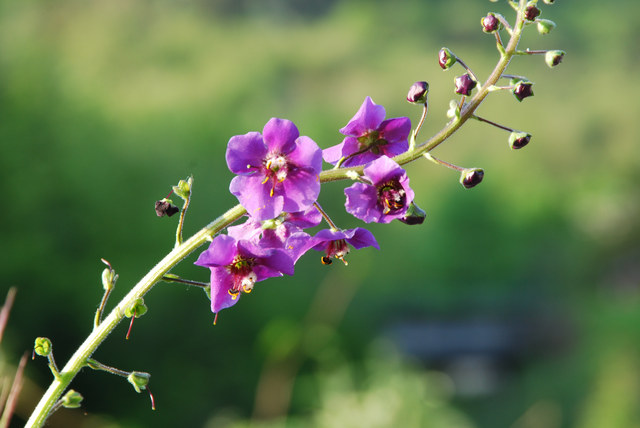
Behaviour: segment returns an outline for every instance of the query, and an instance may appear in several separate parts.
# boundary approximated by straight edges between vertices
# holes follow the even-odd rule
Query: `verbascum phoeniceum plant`
[[[540,1],[507,1],[516,14],[511,22],[502,14],[490,12],[480,19],[480,30],[490,36],[497,49],[497,63],[489,75],[483,80],[449,48],[444,47],[434,56],[443,70],[458,69],[462,73],[454,78],[453,92],[455,96],[446,111],[449,122],[431,138],[420,139],[420,131],[428,112],[428,82],[419,81],[410,86],[406,101],[421,107],[421,115],[415,127],[407,117],[388,118],[384,107],[367,96],[359,109],[340,131],[344,138],[339,144],[323,148],[310,136],[302,135],[297,125],[284,118],[271,118],[261,130],[230,137],[225,154],[227,167],[235,175],[228,189],[240,202],[184,241],[182,233],[185,216],[191,201],[193,178],[187,177],[172,188],[168,196],[155,203],[157,216],[179,216],[174,248],[149,271],[107,315],[103,315],[119,275],[106,259],[102,279],[104,294],[95,315],[92,331],[63,367],[59,368],[54,359],[52,341],[42,336],[35,340],[34,354],[47,358],[54,378],[27,423],[27,427],[42,427],[49,415],[61,407],[81,407],[82,395],[69,387],[75,376],[85,367],[125,377],[137,392],[148,389],[150,373],[120,370],[93,359],[92,355],[113,329],[127,317],[132,321],[147,312],[143,297],[159,282],[175,282],[202,288],[209,299],[214,323],[223,321],[219,313],[239,303],[243,295],[252,293],[257,283],[269,278],[294,274],[296,262],[308,252],[318,251],[323,264],[330,264],[335,258],[347,265],[347,255],[353,249],[379,246],[373,234],[364,227],[345,228],[335,223],[319,203],[323,183],[343,180],[348,183],[344,193],[346,211],[365,223],[388,223],[396,219],[411,226],[423,223],[426,214],[415,202],[421,198],[411,188],[410,178],[402,166],[414,161],[428,161],[458,171],[461,185],[469,190],[483,181],[484,169],[458,166],[435,157],[431,151],[447,140],[469,120],[474,119],[506,131],[505,141],[511,149],[518,150],[527,145],[533,137],[528,132],[514,129],[477,115],[478,108],[489,93],[509,91],[520,102],[533,95],[533,82],[526,77],[506,73],[509,63],[517,56],[541,56],[551,69],[562,62],[565,53],[560,50],[522,50],[518,45],[525,30],[535,29],[544,36],[556,26],[552,21],[540,18]],[[181,278],[170,272],[184,258],[204,245],[209,246],[199,254],[195,264],[209,270],[210,283]],[[172,194],[183,201],[180,209],[170,198]],[[153,397],[150,393],[151,407],[155,408]],[[548,6],[554,0],[543,0]],[[330,166],[323,170],[323,161]]]

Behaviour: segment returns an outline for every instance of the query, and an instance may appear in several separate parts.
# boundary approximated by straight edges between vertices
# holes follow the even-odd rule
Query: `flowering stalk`
[[[124,318],[127,310],[146,295],[157,282],[176,279],[167,275],[174,266],[225,228],[248,212],[242,205],[236,205],[185,241],[181,240],[181,225],[178,229],[176,247],[143,277],[102,321],[100,312],[94,329],[61,370],[47,390],[28,421],[26,427],[41,427],[77,373],[91,362],[90,358],[98,347]],[[274,195],[285,198],[284,204],[298,205],[300,209],[308,208],[308,204],[286,199],[287,195],[280,196],[278,192],[285,186],[294,186],[303,179],[286,173],[289,167],[307,171],[307,176],[312,178],[315,171],[316,160],[307,164],[294,164],[301,157],[295,150],[308,151],[312,142],[304,137],[297,138],[291,124],[281,121],[265,127],[265,154],[243,163],[243,147],[249,145],[256,146],[263,143],[260,134],[252,133],[236,138],[237,148],[232,147],[227,156],[239,173],[249,178],[235,178],[232,193],[243,197],[243,190],[249,185],[268,193],[271,199]],[[392,158],[397,165],[403,165],[422,157],[454,134],[474,113],[496,83],[503,75],[512,57],[518,53],[517,46],[522,34],[526,18],[525,14],[526,0],[520,0],[518,5],[514,2],[510,2],[517,11],[516,23],[508,31],[510,38],[504,49],[499,49],[500,59],[492,72],[473,97],[461,104],[459,113],[433,137]],[[351,167],[339,167],[319,172],[317,182],[322,183],[353,178],[364,174],[365,164]],[[409,203],[413,196],[404,201],[405,190],[397,186],[387,190],[388,184],[383,183],[379,186],[388,193],[380,193],[389,203],[398,202],[398,195],[402,196],[402,212],[398,211],[397,216],[401,216],[407,208],[403,202]],[[262,220],[271,219],[282,211],[291,212],[291,208],[269,207],[270,212],[266,213],[259,207],[251,207]],[[274,134],[271,128],[277,128],[278,132],[286,132],[297,145],[284,141],[271,139]],[[275,146],[282,147],[288,147],[278,159],[271,159],[268,150]],[[355,231],[350,231],[348,236],[321,238],[325,241],[332,239],[346,240],[355,237]],[[375,241],[367,236],[358,246],[372,246]],[[185,202],[184,213],[189,201],[184,198]],[[240,171],[241,167],[252,171]],[[247,197],[249,203],[256,202]],[[399,183],[404,179],[396,178]]]

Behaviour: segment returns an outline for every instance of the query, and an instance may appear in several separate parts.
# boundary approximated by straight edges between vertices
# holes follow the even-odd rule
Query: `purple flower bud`
[[[560,50],[550,50],[545,53],[545,61],[548,66],[552,68],[556,66],[561,63],[565,54],[565,52]]]
[[[509,137],[509,144],[511,148],[515,150],[523,147],[527,145],[531,138],[531,134],[523,132],[513,131]]]
[[[529,21],[533,21],[540,15],[541,11],[534,4],[530,4],[525,8],[524,15],[525,19]]]
[[[468,168],[461,171],[460,182],[466,189],[474,188],[477,185],[483,180],[484,174],[484,170],[480,168]]]
[[[513,93],[517,100],[521,102],[522,100],[526,98],[534,95],[532,89],[533,82],[520,81],[514,86]]]
[[[155,202],[155,210],[158,217],[169,216],[169,217],[175,214],[179,211],[179,208],[171,203],[171,201],[166,198]]]
[[[488,33],[492,33],[500,29],[501,24],[497,17],[491,12],[481,19],[481,23],[483,32]]]
[[[438,56],[439,62],[440,67],[444,70],[449,69],[452,65],[456,63],[457,59],[455,55],[447,48],[443,46],[439,52]]]
[[[459,94],[467,96],[470,95],[471,91],[477,86],[477,82],[471,78],[471,76],[467,73],[463,74],[465,75],[460,76],[455,79],[455,92]]]
[[[407,96],[407,101],[411,103],[418,104],[422,104],[426,103],[427,99],[427,95],[429,90],[429,86],[427,82],[422,81],[418,81],[413,84],[410,89]]]
[[[403,217],[397,219],[408,225],[413,225],[422,224],[426,217],[426,212],[423,210],[413,202],[409,206],[406,213]]]

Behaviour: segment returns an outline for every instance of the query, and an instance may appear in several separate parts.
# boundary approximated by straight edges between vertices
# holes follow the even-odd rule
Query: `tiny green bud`
[[[429,90],[429,86],[427,82],[422,81],[418,81],[413,84],[410,89],[407,96],[407,101],[414,104],[422,104],[426,103],[427,99],[427,95]]]
[[[510,133],[509,140],[509,144],[511,148],[515,150],[521,148],[525,146],[529,143],[531,138],[531,134],[524,132],[514,131]]]
[[[484,174],[484,170],[480,168],[467,168],[461,171],[460,179],[460,183],[467,189],[473,188],[477,185],[483,180]]]
[[[548,66],[552,68],[556,66],[561,63],[565,54],[565,52],[561,50],[550,50],[545,53],[545,61]]]
[[[52,344],[49,338],[43,337],[39,337],[35,339],[34,348],[35,353],[40,356],[47,357],[51,354],[52,350]]]
[[[82,395],[78,392],[72,389],[70,389],[60,400],[61,405],[66,408],[79,408],[83,399]]]
[[[177,186],[173,186],[173,192],[180,197],[185,200],[186,200],[190,197],[192,184],[193,182],[193,177],[189,176],[186,180],[180,180]]]
[[[127,379],[129,383],[131,383],[135,390],[139,393],[146,388],[150,379],[150,375],[149,373],[133,371],[128,375]]]
[[[444,70],[448,69],[455,64],[457,60],[456,56],[452,52],[452,51],[445,47],[442,47],[438,55],[440,67]]]
[[[447,112],[447,117],[451,119],[457,118],[458,120],[460,117],[460,111],[459,106],[457,101],[451,99],[450,103],[449,108]]]
[[[178,212],[179,212],[179,208],[173,204],[171,200],[165,198],[155,202],[155,211],[158,217],[162,217],[166,215],[166,216],[170,217]]]
[[[128,318],[135,316],[135,318],[139,318],[146,313],[148,309],[144,302],[143,298],[138,298],[130,307],[125,310],[125,316]]]
[[[408,225],[414,225],[423,223],[426,217],[426,212],[423,210],[413,202],[409,206],[404,216],[398,219],[402,222]]]
[[[104,269],[102,273],[102,284],[105,291],[113,289],[118,278],[118,276],[113,269],[109,266],[109,267]]]
[[[540,19],[536,21],[537,23],[537,29],[539,33],[539,34],[543,35],[547,34],[556,27],[556,25],[553,21],[545,19]]]

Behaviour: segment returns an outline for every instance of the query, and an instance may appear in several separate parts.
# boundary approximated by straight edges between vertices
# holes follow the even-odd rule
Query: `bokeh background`
[[[490,95],[477,114],[534,135],[531,143],[519,152],[508,149],[506,132],[474,121],[433,153],[451,163],[485,168],[485,182],[471,190],[461,188],[456,172],[422,161],[407,166],[417,202],[429,214],[423,226],[371,225],[382,250],[364,249],[348,255],[349,266],[321,266],[318,253],[301,259],[295,277],[267,280],[232,309],[223,311],[215,328],[207,297],[199,290],[162,282],[145,298],[150,312],[135,322],[130,340],[125,340],[127,325],[121,325],[94,355],[97,360],[122,369],[150,371],[157,411],[122,378],[85,369],[71,385],[86,397],[80,410],[62,409],[50,419],[49,427],[455,427],[578,428],[640,426],[640,157],[638,124],[640,12],[637,2],[561,1],[542,7],[542,17],[554,20],[559,27],[543,38],[532,27],[520,47],[565,49],[567,54],[561,66],[550,70],[540,57],[516,57],[509,71],[534,80],[535,96],[519,103],[508,92]],[[0,293],[16,285],[18,293],[2,345],[3,370],[8,374],[37,335],[50,337],[60,366],[88,334],[101,296],[101,257],[110,261],[120,276],[112,302],[121,296],[173,246],[176,218],[157,218],[152,207],[180,179],[194,175],[194,194],[184,233],[191,234],[237,202],[227,191],[231,176],[223,159],[229,137],[261,129],[271,116],[291,119],[323,148],[341,141],[339,132],[367,96],[386,107],[388,117],[409,116],[416,122],[421,110],[405,102],[406,90],[417,79],[430,82],[430,114],[421,136],[425,138],[443,127],[457,69],[444,73],[437,65],[437,50],[447,45],[483,79],[497,60],[493,36],[482,34],[479,19],[491,10],[514,18],[506,2],[444,0],[197,0],[83,1],[1,0],[0,7],[0,175],[2,183]],[[22,426],[52,376],[40,357],[27,365],[27,379],[12,426]],[[343,182],[325,185],[320,201],[342,227],[361,226],[343,210]],[[192,265],[195,254],[173,271],[182,276],[206,282],[208,272]]]

